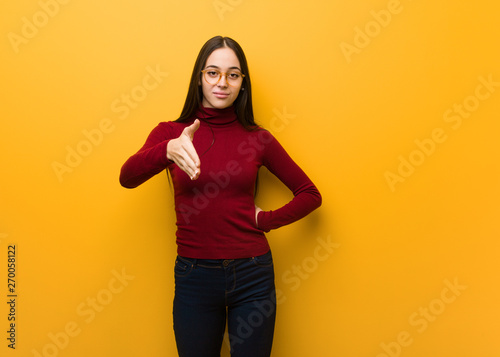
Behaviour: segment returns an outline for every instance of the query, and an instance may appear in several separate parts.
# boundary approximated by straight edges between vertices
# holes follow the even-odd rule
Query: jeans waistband
[[[201,259],[184,257],[179,255],[178,258],[193,265],[194,267],[199,266],[218,268],[223,268],[228,266],[233,263],[236,264],[240,262],[244,262],[254,260],[255,257],[244,258],[232,259]],[[266,253],[267,254],[271,253],[270,252]]]
[[[177,258],[183,260],[187,262],[191,263],[194,267],[199,266],[215,268],[223,268],[228,266],[232,263],[243,261],[247,261],[252,259],[254,258],[232,259],[204,259],[188,258],[180,256]]]

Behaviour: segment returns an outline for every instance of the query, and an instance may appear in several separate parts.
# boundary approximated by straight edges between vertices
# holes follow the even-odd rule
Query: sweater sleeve
[[[172,162],[166,156],[167,145],[170,140],[176,138],[171,135],[171,131],[167,123],[164,122],[155,127],[149,135],[145,143],[141,149],[127,160],[121,169],[119,180],[121,185],[126,188],[135,188],[149,179],[167,168]]]
[[[317,208],[321,206],[322,200],[321,194],[313,183],[304,172],[293,160],[274,137],[273,140],[266,146],[263,164],[281,181],[291,190],[294,196],[293,199],[282,207],[275,210],[258,212],[258,227],[266,232],[294,222],[304,217]]]

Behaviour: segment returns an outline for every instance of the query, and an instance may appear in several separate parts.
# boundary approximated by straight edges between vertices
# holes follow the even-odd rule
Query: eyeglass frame
[[[208,84],[213,85],[217,85],[220,81],[222,78],[222,76],[225,76],[227,84],[232,87],[236,87],[232,85],[231,85],[229,81],[228,80],[228,74],[227,72],[223,72],[217,69],[211,68],[207,68],[203,70],[201,70],[201,73],[203,73],[203,77]],[[206,72],[211,71],[218,72],[219,74],[219,78],[216,83],[213,84],[209,82],[208,81],[205,77],[206,73]],[[243,79],[245,76],[246,75],[240,72],[239,71],[239,75],[241,75],[242,81],[243,83]]]

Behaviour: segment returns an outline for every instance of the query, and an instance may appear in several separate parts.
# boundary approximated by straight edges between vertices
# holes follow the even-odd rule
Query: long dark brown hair
[[[207,41],[201,49],[196,60],[193,70],[185,103],[180,116],[175,122],[185,122],[193,118],[197,110],[201,107],[203,98],[202,86],[199,84],[202,79],[202,71],[210,54],[217,49],[225,47],[232,49],[235,53],[240,63],[242,72],[245,76],[242,83],[242,88],[233,104],[239,121],[247,130],[253,130],[259,128],[255,122],[253,112],[251,84],[250,75],[246,57],[240,45],[234,40],[228,37],[216,36]]]

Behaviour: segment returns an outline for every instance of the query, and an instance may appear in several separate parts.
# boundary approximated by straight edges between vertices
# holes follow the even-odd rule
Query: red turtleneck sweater
[[[233,106],[225,109],[203,108],[203,113],[197,112],[195,116],[201,120],[200,128],[194,134],[193,144],[200,158],[201,175],[194,182],[175,164],[166,157],[167,142],[180,136],[184,128],[192,124],[195,118],[186,123],[170,122],[162,122],[152,131],[143,147],[126,161],[121,170],[120,179],[121,185],[127,188],[134,188],[165,169],[169,170],[174,184],[178,254],[186,257],[204,259],[233,259],[250,257],[264,254],[270,249],[264,233],[291,223],[305,216],[321,205],[321,195],[309,178],[290,157],[274,137],[266,130],[247,131],[238,121]],[[294,198],[284,206],[273,211],[263,211],[258,214],[258,227],[255,220],[254,190],[257,172],[262,164],[275,175],[293,192]]]

